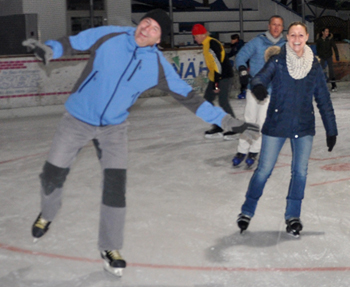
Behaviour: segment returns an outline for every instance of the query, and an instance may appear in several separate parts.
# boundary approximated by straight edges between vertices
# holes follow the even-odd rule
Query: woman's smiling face
[[[287,36],[288,44],[300,58],[303,54],[305,45],[309,38],[309,35],[306,30],[304,26],[297,24],[299,25],[294,25],[289,28]]]

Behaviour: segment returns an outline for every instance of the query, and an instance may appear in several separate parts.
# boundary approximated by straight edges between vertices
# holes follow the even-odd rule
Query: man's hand
[[[246,67],[244,66],[240,66],[239,69],[239,73],[240,85],[246,87],[248,85],[249,81],[249,74]]]
[[[215,82],[213,86],[213,89],[214,93],[219,93],[220,92],[219,83],[217,82]]]
[[[251,123],[247,123],[238,119],[234,118],[231,116],[227,114],[222,120],[222,129],[226,130],[227,131],[231,131],[237,133],[241,133],[241,137],[245,139],[250,142],[259,138],[260,134],[260,132],[259,125]]]
[[[268,95],[268,93],[266,89],[263,85],[259,84],[257,85],[252,88],[252,92],[255,97],[260,101],[263,101]]]
[[[251,142],[258,139],[260,135],[260,131],[259,126],[258,124],[249,123],[245,123],[244,126],[245,129],[241,136],[241,137],[245,139],[249,142]]]
[[[50,47],[46,45],[41,43],[37,40],[31,38],[22,42],[22,45],[27,47],[33,50],[34,55],[46,65],[48,65],[53,56],[53,52],[51,48]]]

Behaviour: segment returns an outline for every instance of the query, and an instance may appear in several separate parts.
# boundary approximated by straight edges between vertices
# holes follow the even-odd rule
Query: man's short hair
[[[231,36],[231,40],[233,40],[238,39],[239,41],[240,37],[239,34],[232,34]]]
[[[284,20],[283,17],[282,17],[278,15],[274,15],[269,18],[269,22],[267,23],[271,24],[271,20],[274,18],[278,18],[281,19],[284,24]]]

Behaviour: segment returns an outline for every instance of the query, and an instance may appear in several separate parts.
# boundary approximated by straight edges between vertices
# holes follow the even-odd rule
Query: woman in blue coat
[[[331,152],[336,142],[337,130],[335,116],[327,85],[320,65],[310,48],[306,44],[309,36],[305,25],[300,22],[295,22],[289,25],[287,37],[288,42],[283,46],[278,54],[271,57],[260,72],[252,80],[252,92],[259,101],[264,100],[268,94],[266,88],[271,82],[272,91],[266,119],[262,128],[262,144],[261,153],[258,165],[250,181],[245,201],[242,207],[237,222],[242,232],[248,228],[249,223],[255,212],[258,201],[262,194],[265,185],[274,167],[280,152],[286,140],[290,139],[292,152],[291,173],[291,178],[287,198],[285,217],[288,233],[298,238],[303,226],[300,220],[301,208],[306,182],[309,157],[312,149],[313,138],[315,134],[315,119],[313,105],[313,97],[316,101],[326,132],[327,151]]]

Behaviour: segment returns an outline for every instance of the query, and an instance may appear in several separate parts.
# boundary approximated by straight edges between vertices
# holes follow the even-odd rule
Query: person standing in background
[[[231,35],[231,48],[229,53],[227,54],[228,58],[231,58],[236,56],[239,51],[244,45],[245,44],[238,34],[235,34]],[[248,87],[240,85],[240,94],[236,97],[239,99],[245,99],[246,97],[246,88]],[[234,72],[238,71],[234,68],[236,71]],[[234,61],[233,64],[234,66]]]
[[[335,43],[333,38],[333,34],[331,34],[328,28],[323,28],[316,42],[316,46],[317,54],[321,60],[321,65],[324,70],[328,64],[328,69],[329,73],[328,76],[330,80],[331,84],[331,91],[336,93],[337,89],[333,65],[333,50],[334,50],[336,61],[339,61],[339,56],[338,49]]]
[[[203,97],[209,102],[214,105],[215,98],[218,97],[219,104],[225,112],[229,114],[235,119],[235,116],[232,108],[229,102],[229,96],[231,92],[233,81],[233,68],[227,56],[223,45],[217,40],[209,36],[209,33],[203,25],[199,24],[195,24],[192,29],[192,34],[196,43],[203,46],[203,53],[206,65],[209,71],[208,75],[209,81]],[[224,130],[218,125],[214,124],[211,129],[205,132],[205,138],[213,139],[214,138],[223,138],[230,141],[235,133],[231,131],[224,132]]]
[[[273,46],[277,46],[281,47],[286,42],[283,36],[283,17],[276,15],[270,17],[268,24],[268,30],[254,38],[244,45],[236,56],[236,61],[235,65],[239,73],[241,86],[248,86],[246,93],[246,104],[244,112],[244,116],[245,120],[256,123],[261,127],[265,120],[267,108],[269,103],[269,97],[268,97],[262,101],[257,100],[253,95],[250,89],[249,81],[250,77],[254,77],[261,69],[265,63],[264,53],[267,48]],[[240,137],[237,152],[232,161],[234,167],[238,166],[245,160],[247,167],[250,168],[255,163],[261,148],[261,137],[251,143]],[[248,70],[248,61],[249,63],[249,73]]]

